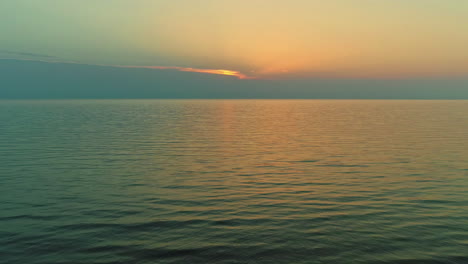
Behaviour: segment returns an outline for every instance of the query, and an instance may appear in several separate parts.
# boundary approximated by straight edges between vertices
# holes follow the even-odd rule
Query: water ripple
[[[468,189],[468,103],[464,101],[354,101],[314,100],[309,101],[203,100],[139,100],[65,101],[0,101],[0,233],[1,263],[55,264],[154,263],[228,264],[245,263],[257,264],[362,263],[380,264],[423,263],[468,263],[468,197],[465,193]]]

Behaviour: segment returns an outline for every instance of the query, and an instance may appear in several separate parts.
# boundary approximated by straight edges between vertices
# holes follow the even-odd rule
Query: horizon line
[[[241,80],[287,81],[308,80],[385,80],[389,81],[418,80],[468,80],[468,75],[442,76],[428,76],[424,75],[412,76],[408,75],[398,76],[345,76],[325,74],[315,73],[317,75],[289,77],[285,78],[269,76],[265,76],[261,77],[248,75],[236,70],[220,69],[198,68],[190,67],[170,66],[124,65],[100,64],[96,64],[67,60],[50,60],[42,59],[20,58],[16,58],[0,57],[1,60],[26,61],[59,64],[69,64],[117,68],[138,69],[168,70],[172,70],[182,72],[191,72],[205,74],[218,75],[232,77]]]

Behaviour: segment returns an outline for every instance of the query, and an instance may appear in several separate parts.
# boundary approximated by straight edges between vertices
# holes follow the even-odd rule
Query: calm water
[[[0,101],[0,263],[50,264],[133,263],[253,263],[293,264],[298,263],[468,263],[468,101],[354,101],[312,100],[308,101],[202,100],[86,100],[82,101]]]

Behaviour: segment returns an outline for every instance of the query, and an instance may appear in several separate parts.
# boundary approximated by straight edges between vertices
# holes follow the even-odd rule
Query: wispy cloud
[[[79,62],[62,60],[58,57],[44,55],[43,57],[37,56],[37,58],[5,58],[0,57],[0,59],[10,59],[24,61],[34,61],[48,63],[60,63],[71,64],[90,65],[106,67],[127,68],[151,69],[158,70],[172,70],[184,72],[191,72],[209,74],[222,75],[227,76],[231,76],[235,77],[239,79],[255,79],[255,77],[244,74],[238,71],[222,69],[212,69],[192,68],[188,67],[166,66],[136,66],[116,65],[94,64],[81,63]],[[34,54],[32,53],[20,53],[14,52],[14,54]],[[0,49],[0,55],[3,53]],[[13,54],[13,52],[9,52],[8,54]]]
[[[219,75],[232,76],[236,77],[239,79],[253,79],[253,77],[249,76],[246,75],[238,71],[222,69],[212,69],[190,68],[186,67],[166,66],[115,66],[113,67],[132,68],[143,68],[148,69],[169,70],[175,70],[185,72],[191,72],[202,73]]]
[[[49,55],[45,54],[36,53],[28,52],[13,51],[7,50],[0,50],[0,55],[19,56],[20,58],[29,57],[38,58],[55,59],[59,59],[59,57]]]

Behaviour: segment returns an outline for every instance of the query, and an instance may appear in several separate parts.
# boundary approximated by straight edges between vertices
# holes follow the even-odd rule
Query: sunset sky
[[[164,68],[187,71],[216,70],[208,73],[235,75],[241,78],[280,79],[326,77],[331,78],[410,78],[414,77],[447,78],[468,76],[468,0],[297,0],[282,1],[270,0],[245,0],[238,1],[216,0],[114,0],[110,1],[82,0],[1,0],[0,5],[0,58],[30,59],[35,60],[69,62],[98,65]]]

